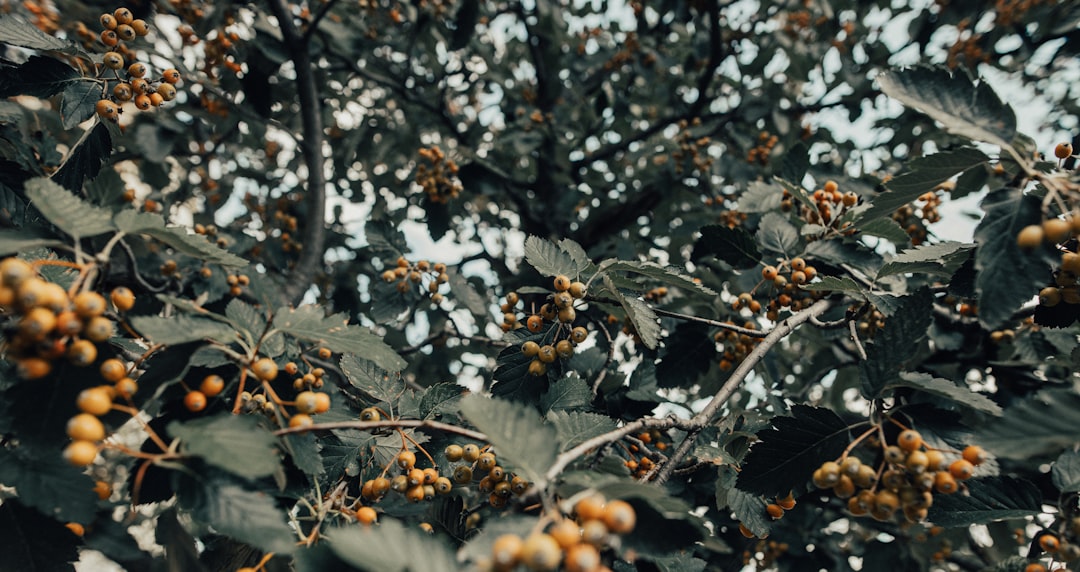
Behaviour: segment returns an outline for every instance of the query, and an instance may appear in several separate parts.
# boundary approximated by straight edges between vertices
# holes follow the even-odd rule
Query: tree
[[[959,2],[596,2],[401,0],[136,3],[128,6],[28,0],[0,17],[0,209],[0,300],[4,359],[0,365],[0,538],[10,570],[67,570],[89,548],[129,570],[512,570],[734,570],[1044,570],[1080,559],[1080,398],[1076,388],[1080,185],[1073,148],[1078,109],[1068,83],[1076,71],[1080,12],[1070,3],[1003,0],[975,15]],[[1027,97],[1050,109],[1040,124],[1016,116]],[[154,533],[137,543],[131,524]],[[979,212],[964,220],[959,203]]]

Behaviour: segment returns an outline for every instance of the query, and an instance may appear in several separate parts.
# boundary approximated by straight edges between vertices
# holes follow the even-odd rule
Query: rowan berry
[[[1063,142],[1059,143],[1055,146],[1054,155],[1059,159],[1065,159],[1071,156],[1073,152],[1073,147],[1071,143]]]
[[[316,392],[316,407],[314,413],[319,414],[326,413],[331,408],[331,400],[329,395],[324,392]]]
[[[461,484],[468,484],[472,482],[473,478],[472,469],[468,466],[462,465],[455,468],[452,477],[454,482]]]
[[[95,111],[102,119],[113,120],[118,117],[119,112],[117,106],[111,101],[107,99],[100,99],[95,105]]]
[[[587,329],[583,326],[579,326],[572,329],[570,337],[572,341],[579,344],[584,342],[588,337],[589,334]]]
[[[587,289],[585,284],[579,281],[575,281],[570,284],[568,291],[574,299],[579,299],[584,298],[587,292]]]
[[[1042,221],[1042,228],[1045,240],[1055,244],[1063,242],[1070,238],[1072,231],[1070,223],[1060,218],[1051,218]]]
[[[770,265],[765,267],[762,271],[762,276],[764,280],[773,281],[779,275],[778,270],[776,267]]]
[[[1044,232],[1042,226],[1038,225],[1029,225],[1022,229],[1017,236],[1017,244],[1020,249],[1029,251],[1037,248],[1042,244],[1044,237]]]
[[[589,544],[578,544],[567,551],[564,557],[563,567],[566,572],[592,572],[600,569],[601,560],[599,552],[597,548]]]
[[[123,68],[125,62],[121,53],[111,51],[104,54],[102,61],[106,68],[113,70],[118,70]]]
[[[399,468],[409,470],[415,466],[416,459],[415,454],[407,450],[399,452],[396,458],[396,463]]]
[[[272,381],[278,376],[278,365],[270,358],[265,357],[257,360],[251,365],[251,369],[257,378],[263,381]]]
[[[776,504],[780,506],[783,510],[792,510],[796,505],[796,501],[793,495],[793,492],[789,492],[789,494],[785,497],[776,499]]]
[[[959,459],[949,464],[949,473],[958,480],[965,480],[972,477],[974,470],[974,465],[970,462],[964,459]]]
[[[986,451],[977,445],[968,445],[962,452],[962,458],[973,465],[978,466],[985,462],[989,457]]]
[[[215,374],[211,374],[204,377],[199,386],[199,391],[208,397],[214,397],[221,393],[225,385],[225,380],[220,376]]]
[[[112,492],[112,488],[110,484],[104,481],[96,481],[93,490],[96,494],[100,500],[107,500],[111,496]]]
[[[292,415],[289,420],[289,427],[298,428],[309,427],[313,425],[314,421],[311,416],[303,413],[299,413]]]
[[[91,365],[97,358],[97,348],[93,343],[88,340],[81,339],[72,342],[68,349],[67,354],[68,360],[74,365],[78,367],[85,367]]]
[[[153,105],[151,99],[148,95],[142,94],[134,97],[134,103],[137,109],[144,111],[149,110]]]
[[[119,42],[119,38],[116,32],[108,29],[101,32],[99,37],[101,42],[107,47],[112,47],[116,46]]]
[[[523,551],[524,542],[519,536],[512,534],[505,534],[498,537],[492,545],[492,555],[493,563],[497,570],[510,570],[518,563]]]
[[[1051,553],[1057,552],[1061,547],[1061,543],[1057,536],[1047,533],[1039,537],[1039,546],[1044,552]]]
[[[538,343],[534,341],[530,340],[522,343],[522,352],[524,356],[530,358],[535,357],[539,353],[540,347]]]
[[[481,471],[488,472],[497,465],[497,461],[495,455],[490,452],[483,452],[478,458],[476,462],[477,464],[477,469]]]
[[[459,445],[455,444],[451,444],[446,447],[444,451],[444,455],[448,461],[453,462],[459,461],[463,457],[464,451],[463,447]]]
[[[452,484],[450,480],[446,477],[440,476],[435,481],[433,485],[437,494],[443,495],[448,494],[452,491]]]
[[[558,543],[550,535],[542,533],[534,533],[525,540],[522,548],[520,561],[532,571],[547,571],[554,570],[558,567],[563,555]]]
[[[117,27],[118,23],[115,17],[111,14],[105,13],[100,16],[100,22],[103,28],[107,30],[113,30]]]
[[[575,506],[575,512],[579,521],[594,520],[603,520],[605,502],[603,497],[595,496],[588,496],[579,500]]]
[[[83,440],[76,440],[71,443],[64,449],[63,454],[64,459],[69,463],[78,467],[84,467],[90,465],[98,455],[98,447],[94,442]]]
[[[149,27],[146,21],[142,19],[135,19],[129,24],[134,30],[137,35],[141,37],[147,35],[149,31]]]
[[[113,14],[115,17],[118,24],[130,24],[134,19],[133,13],[127,8],[122,7],[115,10]]]
[[[185,408],[192,412],[199,412],[205,409],[207,405],[207,397],[201,391],[193,390],[195,391],[190,391],[185,395],[184,402]]]
[[[909,429],[903,431],[898,435],[896,444],[905,451],[910,452],[918,449],[923,445],[923,440],[920,433],[914,430]]]
[[[105,428],[101,421],[95,416],[88,413],[79,413],[68,420],[66,427],[67,436],[74,440],[97,441],[102,441],[105,437]]]
[[[128,377],[123,377],[114,384],[113,388],[118,396],[129,398],[137,392],[138,387],[136,382],[132,379]]]
[[[636,514],[632,506],[627,502],[620,500],[614,500],[607,503],[604,507],[603,516],[603,520],[608,529],[617,534],[626,534],[633,530],[636,524]]]
[[[129,41],[134,40],[137,35],[134,29],[131,25],[127,24],[119,24],[115,31],[119,39],[123,41]]]
[[[356,512],[357,521],[363,524],[368,525],[375,523],[377,519],[377,513],[372,507],[366,506],[362,506]]]
[[[560,358],[565,359],[572,357],[574,350],[572,342],[566,338],[557,342],[555,348],[556,353]]]
[[[79,393],[76,399],[76,405],[79,410],[90,414],[99,416],[104,415],[110,411],[112,406],[112,397],[108,389],[101,387],[95,387],[83,390]]]
[[[554,278],[553,283],[554,290],[557,292],[562,292],[567,290],[570,288],[571,282],[570,278],[564,275],[559,275]]]
[[[796,257],[789,262],[793,271],[801,271],[805,269],[807,264],[805,260],[800,257]]]
[[[555,361],[557,355],[554,347],[550,345],[544,345],[540,347],[536,358],[541,362],[545,364],[551,363]]]
[[[571,307],[567,307],[559,310],[557,315],[560,322],[569,324],[575,321],[576,317],[576,310]]]
[[[422,501],[425,497],[425,493],[423,485],[415,485],[406,489],[405,494],[406,499],[410,502],[415,503]]]
[[[526,323],[527,328],[530,332],[537,333],[541,331],[543,324],[543,319],[538,315],[533,314],[529,316]]]

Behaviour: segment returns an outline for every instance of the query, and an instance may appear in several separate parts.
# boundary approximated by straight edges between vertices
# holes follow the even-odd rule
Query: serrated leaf
[[[734,488],[728,491],[727,500],[728,507],[734,514],[736,519],[759,538],[764,538],[768,536],[771,529],[771,524],[766,518],[766,503],[760,495],[751,493],[738,488]]]
[[[653,310],[641,300],[624,295],[613,283],[610,276],[605,274],[603,278],[603,282],[608,291],[624,309],[636,332],[644,345],[650,349],[655,349],[658,343],[661,330],[658,318]]]
[[[558,247],[563,251],[569,255],[576,265],[576,270],[575,274],[579,275],[585,273],[593,263],[584,248],[577,242],[568,238],[563,238],[558,243]]]
[[[910,243],[910,237],[904,229],[896,221],[889,217],[879,217],[877,218],[858,223],[858,228],[861,233],[867,235],[882,238],[900,246],[906,245]]]
[[[682,387],[690,387],[698,381],[699,377],[707,372],[716,359],[716,343],[705,325],[699,323],[685,322],[677,325],[666,339],[661,361],[656,365],[656,379],[660,388]]]
[[[831,276],[824,276],[819,280],[812,283],[805,284],[801,287],[806,290],[830,292],[844,292],[863,299],[863,288],[853,279],[847,276],[841,276],[837,277]]]
[[[93,82],[70,82],[64,89],[60,108],[64,129],[71,129],[89,118],[94,116],[97,102],[102,99],[102,92],[101,85]]]
[[[527,479],[543,488],[545,481],[544,474],[555,460],[559,445],[555,429],[543,420],[534,408],[514,402],[482,397],[474,394],[461,399],[461,414],[476,428],[487,435],[491,444],[495,447],[500,459],[504,459]]]
[[[936,244],[925,244],[899,253],[893,257],[879,270],[877,278],[906,273],[920,273],[938,276],[950,277],[969,257],[974,245],[950,241]]]
[[[101,170],[102,165],[110,156],[112,149],[112,139],[108,129],[104,123],[98,121],[90,130],[86,131],[80,139],[69,152],[58,170],[52,175],[52,179],[64,188],[76,193],[81,192],[85,180],[95,178]]]
[[[1000,406],[984,395],[975,392],[965,386],[959,385],[947,379],[937,378],[925,373],[901,372],[896,380],[885,385],[883,391],[900,387],[913,388],[936,396],[948,399],[961,406],[992,415],[999,416],[1004,412]]]
[[[453,382],[441,382],[428,387],[420,401],[419,408],[420,416],[425,419],[433,419],[445,413],[455,412],[458,401],[467,391],[465,387]]]
[[[1068,493],[1080,491],[1080,452],[1074,451],[1066,451],[1060,455],[1053,465],[1052,472],[1052,479],[1055,487],[1062,493]]]
[[[339,365],[352,386],[368,394],[375,400],[393,404],[405,392],[405,385],[399,374],[388,372],[369,360],[363,359],[353,354],[346,354],[341,357]]]
[[[347,320],[342,314],[327,316],[322,308],[316,305],[305,305],[298,308],[282,308],[277,311],[274,318],[274,327],[298,339],[318,343],[334,352],[359,354],[372,361],[377,365],[389,371],[402,371],[408,363],[378,336],[365,327],[347,324]]]
[[[180,344],[208,339],[229,343],[237,339],[238,333],[228,325],[212,319],[186,315],[176,315],[168,318],[156,316],[134,316],[128,320],[134,329],[152,342],[169,345]]]
[[[72,46],[70,42],[56,38],[42,31],[36,26],[21,15],[6,14],[0,17],[0,42],[14,46],[38,50],[50,50],[59,51],[68,49]]]
[[[593,398],[593,394],[588,384],[576,374],[572,374],[564,378],[558,380],[550,385],[549,390],[542,395],[539,404],[542,411],[552,411],[588,408]]]
[[[78,538],[60,522],[23,505],[18,499],[6,498],[0,508],[0,551],[4,560],[3,567],[7,570],[22,572],[69,572],[74,569],[72,564],[79,560]]]
[[[463,304],[475,316],[479,317],[486,316],[488,310],[485,298],[477,292],[474,286],[459,272],[455,269],[448,269],[447,272],[449,279],[450,290],[454,299],[458,302]],[[395,315],[400,314],[399,310]]]
[[[28,95],[41,98],[50,97],[61,91],[74,80],[81,78],[77,70],[55,58],[33,55],[23,64],[16,66],[0,66],[0,99],[20,95]]]
[[[753,445],[744,461],[737,482],[737,487],[746,491],[769,496],[786,495],[789,491],[803,489],[814,470],[823,462],[837,458],[850,441],[850,431],[847,423],[829,409],[796,404],[791,411],[791,416],[777,416],[770,421],[771,427],[757,433],[758,441]]]
[[[862,395],[868,399],[877,399],[886,385],[896,381],[905,363],[915,355],[922,346],[932,319],[931,306],[934,298],[928,289],[924,288],[908,296],[901,298],[894,314],[886,323],[885,328],[876,335],[872,343],[867,344],[867,359],[859,363]]]
[[[744,269],[756,266],[761,258],[761,254],[752,235],[742,227],[730,228],[724,225],[710,225],[700,228],[701,236],[694,244],[693,259],[699,259],[705,256],[715,256],[737,269]]]
[[[26,194],[31,200],[34,207],[47,219],[62,231],[76,238],[94,236],[115,230],[111,220],[111,212],[87,203],[48,178],[35,178],[27,181],[25,185]]]
[[[908,165],[905,172],[886,182],[887,192],[874,196],[872,200],[872,207],[859,218],[867,221],[889,216],[899,208],[910,203],[939,184],[968,169],[989,162],[990,158],[975,148],[963,147],[913,159]]]
[[[919,67],[905,70],[885,72],[877,76],[876,80],[884,93],[905,105],[919,110],[942,124],[951,133],[974,140],[1004,147],[1008,147],[1016,134],[1016,120],[1012,108],[1002,102],[985,80],[975,84],[962,74],[952,74],[947,69]]]
[[[86,523],[93,521],[97,499],[92,492],[93,480],[81,470],[63,460],[61,451],[37,446],[33,451],[0,449],[0,484],[15,488],[22,503],[58,520]]]
[[[763,216],[759,224],[755,237],[759,245],[765,250],[779,254],[786,257],[797,253],[800,239],[798,230],[783,216],[774,212],[770,212]]]
[[[988,194],[981,205],[986,214],[975,230],[975,239],[978,246],[975,255],[976,287],[979,297],[979,320],[985,329],[994,329],[1011,320],[1013,312],[1035,295],[1045,284],[1050,277],[1049,267],[1037,253],[1028,253],[1021,250],[1017,244],[1016,238],[1021,229],[1030,224],[1040,224],[1042,219],[1040,200],[1031,196],[1021,195],[1019,191],[1007,188]]]
[[[554,243],[535,236],[529,236],[526,240],[524,246],[525,257],[528,263],[534,267],[541,274],[546,276],[567,275],[572,279],[578,276],[578,266],[573,257]]]
[[[396,519],[384,518],[378,526],[339,528],[328,531],[325,535],[330,550],[345,563],[359,570],[385,572],[406,572],[416,570],[428,572],[455,572],[460,569],[449,550],[443,542],[423,532],[417,527],[406,527]]]
[[[934,495],[934,504],[930,507],[928,521],[947,528],[964,527],[974,524],[982,524],[1005,519],[1022,518],[1041,513],[1042,495],[1034,484],[1026,480],[1004,476],[971,479],[964,482],[969,494]]]
[[[295,536],[285,521],[283,510],[277,508],[272,498],[265,494],[243,488],[233,483],[216,481],[204,481],[196,482],[186,479],[186,486],[179,487],[177,495],[180,506],[190,510],[195,520],[211,526],[219,533],[270,552],[289,554],[295,550]]]
[[[189,234],[185,228],[179,227],[146,228],[141,232],[162,242],[179,252],[202,260],[204,264],[216,264],[229,267],[244,267],[249,264],[247,260],[218,247],[210,242],[203,236],[195,234]]]
[[[571,412],[552,410],[547,413],[547,420],[554,425],[561,445],[560,451],[566,451],[591,438],[607,433],[616,429],[616,424],[611,418],[605,415],[576,411]]]
[[[980,444],[996,455],[1009,458],[1026,459],[1057,452],[1080,442],[1080,395],[1068,390],[1049,390],[1040,392],[1034,397],[1006,409],[1002,417],[985,427],[980,435]]]
[[[783,198],[783,191],[760,181],[752,181],[747,185],[747,189],[739,197],[738,206],[737,211],[745,213],[761,213],[774,212],[779,209]]]
[[[64,245],[64,242],[50,237],[42,236],[28,230],[22,230],[4,229],[0,231],[0,255],[10,255],[28,251],[39,248],[51,248]]]
[[[716,292],[694,281],[691,277],[674,267],[666,266],[650,261],[624,261],[619,260],[600,265],[600,269],[609,272],[625,272],[638,274],[662,281],[668,285],[694,291],[711,296],[715,296]]]
[[[204,417],[182,423],[174,422],[169,424],[167,430],[172,437],[181,439],[184,453],[201,458],[208,463],[242,477],[253,479],[268,476],[280,469],[280,461],[276,450],[277,440],[271,432],[261,425],[257,417],[222,414],[211,417]]]
[[[227,305],[225,311],[225,316],[234,323],[237,327],[245,329],[249,335],[253,338],[263,332],[267,324],[269,317],[263,315],[253,306],[238,298],[233,298]]]
[[[284,435],[284,444],[289,456],[298,469],[308,475],[317,477],[326,471],[317,438],[311,433]]]

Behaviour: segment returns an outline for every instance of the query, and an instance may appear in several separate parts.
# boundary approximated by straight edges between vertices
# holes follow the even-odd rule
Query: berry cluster
[[[648,431],[635,435],[633,439],[637,441],[625,446],[629,457],[624,463],[634,478],[641,479],[645,478],[656,465],[654,458],[658,460],[662,458],[662,452],[668,448],[668,443],[664,440],[665,436],[662,432],[655,428]],[[658,451],[653,452],[650,448]]]
[[[709,172],[714,160],[708,154],[708,148],[712,141],[707,136],[695,137],[689,127],[700,125],[700,119],[695,118],[692,123],[682,120],[678,123],[679,131],[675,139],[678,149],[672,152],[671,156],[676,174],[682,176],[687,167],[692,171],[703,173]]]
[[[423,291],[428,294],[433,305],[440,305],[445,297],[440,292],[441,287],[449,281],[449,276],[446,271],[446,265],[442,263],[431,264],[428,260],[420,260],[415,263],[411,263],[403,257],[398,257],[395,268],[385,270],[381,275],[382,280],[387,283],[392,283],[396,281],[396,288],[399,293],[404,294],[411,288],[410,284],[421,285]]]
[[[751,313],[758,314],[763,308],[762,303],[754,298],[753,292],[762,287],[767,288],[770,298],[767,306],[766,317],[773,321],[778,320],[780,310],[786,308],[794,312],[809,304],[819,294],[812,291],[804,290],[798,287],[813,281],[818,275],[817,269],[809,264],[802,257],[796,257],[788,261],[782,261],[779,266],[767,265],[761,270],[762,280],[749,292],[740,293],[732,303],[732,310],[739,311],[744,308],[749,309]],[[787,270],[787,275],[782,274]]]
[[[95,109],[98,116],[108,121],[117,122],[124,102],[132,101],[136,108],[144,111],[176,98],[176,85],[181,81],[180,73],[175,69],[166,69],[160,78],[148,79],[149,68],[146,64],[135,61],[132,53],[123,43],[148,34],[149,26],[144,20],[134,18],[132,12],[126,8],[118,8],[112,13],[105,13],[100,16],[100,22],[103,28],[99,38],[102,43],[113,50],[104,54],[98,76],[103,80],[102,98],[97,102]],[[126,71],[125,77],[121,77],[120,70]],[[105,77],[111,71],[112,79]]]
[[[933,505],[933,493],[952,494],[959,491],[964,481],[972,477],[976,467],[987,460],[988,454],[981,448],[972,444],[965,448],[958,459],[949,461],[944,451],[927,446],[919,432],[911,429],[904,429],[897,436],[894,444],[889,445],[883,440],[879,443],[881,460],[877,468],[846,452],[838,460],[825,462],[813,472],[813,484],[820,489],[830,489],[837,498],[846,499],[849,512],[855,516],[869,515],[880,521],[890,521],[899,510],[907,521],[915,523],[926,520],[929,507]],[[873,427],[864,437],[878,431],[879,427]]]
[[[480,568],[501,571],[512,570],[520,565],[532,571],[552,571],[562,566],[564,570],[575,572],[599,572],[611,570],[603,563],[603,552],[614,544],[617,536],[630,533],[636,525],[637,516],[633,507],[625,501],[617,500],[605,501],[600,495],[592,495],[581,499],[575,505],[573,511],[575,519],[560,516],[543,532],[535,532],[524,538],[514,534],[505,534],[496,538],[492,548],[491,561],[481,563]]]
[[[102,294],[88,290],[73,294],[39,276],[34,266],[23,260],[12,257],[0,261],[0,304],[6,323],[4,330],[7,357],[15,362],[19,376],[25,379],[38,379],[50,374],[54,360],[65,358],[76,367],[85,367],[94,363],[98,356],[98,344],[110,338],[114,331],[113,321],[104,315],[109,304]],[[134,295],[128,288],[120,287],[111,292],[112,304],[120,311],[126,311],[134,305]]]
[[[778,137],[766,131],[762,131],[759,133],[757,145],[749,150],[746,157],[747,163],[752,164],[757,163],[763,166],[767,165],[770,159],[771,152],[778,142]]]
[[[921,195],[913,202],[897,209],[891,216],[907,233],[913,245],[917,246],[926,241],[928,235],[927,225],[938,222],[941,218],[938,209],[943,200],[943,194],[950,192],[955,188],[955,181],[950,180],[940,184],[932,190]]]
[[[588,339],[589,334],[588,329],[583,326],[573,327],[573,323],[576,318],[575,302],[586,296],[586,287],[584,283],[575,281],[564,275],[558,275],[553,282],[554,293],[550,294],[540,308],[538,313],[531,314],[526,321],[526,328],[533,333],[546,332],[543,345],[531,339],[523,343],[521,349],[525,356],[532,359],[528,368],[529,375],[542,376],[547,373],[548,364],[553,363],[557,358],[568,359],[574,354],[575,347]],[[519,297],[513,292],[508,294],[505,306],[509,311],[504,314],[504,330],[519,325],[514,310]],[[552,323],[553,327],[544,323]],[[512,299],[515,303],[510,305]]]
[[[722,355],[719,365],[721,371],[728,371],[744,359],[755,346],[761,342],[762,338],[741,334],[732,330],[723,329],[714,335],[714,341],[719,344]],[[758,326],[753,322],[748,321],[743,324],[743,328],[753,330]],[[735,325],[733,321],[727,320],[728,324]]]
[[[309,427],[315,423],[311,416],[329,411],[332,402],[328,393],[314,390],[324,387],[325,368],[315,367],[302,374],[298,365],[294,362],[288,362],[279,370],[290,376],[296,376],[290,385],[297,393],[292,401],[283,400],[269,383],[278,378],[279,367],[272,359],[263,357],[254,361],[248,369],[259,381],[265,382],[252,391],[243,391],[240,395],[240,409],[251,413],[260,412],[268,416],[280,425],[285,425],[287,420],[288,427]],[[185,399],[185,405],[192,411],[199,411],[206,407],[206,397],[214,397],[223,389],[224,383],[214,379],[209,387],[214,394],[206,393],[207,381],[218,376],[211,375],[205,379],[198,390],[189,391]],[[318,354],[321,359],[329,359],[333,353],[327,348],[319,348]],[[188,399],[194,400],[195,408],[188,403]],[[295,410],[289,413],[290,406]]]
[[[104,440],[106,433],[105,427],[99,418],[113,410],[113,400],[119,398],[130,399],[138,389],[137,383],[129,376],[134,375],[120,359],[111,358],[103,361],[99,367],[99,373],[104,380],[109,383],[82,390],[76,398],[76,405],[80,412],[69,420],[66,427],[67,435],[73,440],[63,451],[64,458],[73,465],[82,467],[91,464],[97,455],[100,442]]]
[[[829,180],[820,188],[813,191],[811,198],[814,203],[814,207],[802,205],[799,212],[800,217],[806,222],[824,227],[820,233],[807,235],[807,240],[812,241],[825,237],[831,232],[835,233],[839,232],[849,235],[855,233],[850,221],[843,220],[843,215],[858,203],[859,197],[853,192],[841,193],[835,181]],[[789,191],[784,189],[781,204],[782,211],[790,211],[793,207],[793,199]]]
[[[459,195],[463,187],[457,175],[459,167],[452,159],[448,159],[438,146],[418,149],[418,155],[428,163],[420,162],[416,168],[415,181],[427,195],[431,202],[439,204],[445,204]]]

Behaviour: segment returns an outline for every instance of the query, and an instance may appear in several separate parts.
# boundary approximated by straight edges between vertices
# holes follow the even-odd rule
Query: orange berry
[[[524,541],[518,536],[514,534],[505,534],[498,537],[492,545],[492,559],[497,570],[508,570],[515,567],[521,557],[524,545]]]
[[[537,333],[541,331],[543,324],[543,319],[538,315],[533,314],[529,316],[526,323],[527,327],[530,332]]]
[[[367,525],[374,523],[377,519],[377,512],[371,507],[367,506],[363,506],[356,511],[356,515],[358,522]]]
[[[184,405],[190,412],[199,412],[205,409],[207,405],[207,397],[201,391],[191,391],[187,393],[184,399]]]
[[[115,382],[122,378],[126,375],[126,368],[123,363],[119,359],[111,358],[102,362],[102,363],[99,367],[99,372],[106,381]]]
[[[112,397],[109,391],[103,387],[96,387],[83,390],[78,394],[76,401],[76,405],[79,410],[90,414],[100,416],[110,412],[112,405]]]
[[[770,503],[766,507],[766,512],[772,519],[776,520],[782,518],[784,515],[784,511],[782,507],[777,504]]]
[[[555,570],[562,559],[563,553],[555,539],[548,534],[534,533],[527,538],[523,544],[520,560],[532,571],[544,571]]]
[[[914,430],[909,429],[901,432],[897,438],[897,446],[898,446],[905,451],[910,452],[918,449],[923,445],[923,440],[920,433]]]
[[[958,480],[965,480],[972,477],[974,470],[974,465],[970,462],[964,459],[959,459],[949,464],[949,473]]]
[[[66,432],[68,436],[74,440],[95,441],[93,442],[104,440],[106,431],[103,424],[97,417],[88,413],[79,413],[68,420],[66,427]]]
[[[252,364],[251,368],[256,377],[263,381],[271,381],[277,377],[278,371],[278,365],[270,358],[263,357],[256,361]]]
[[[1062,142],[1055,146],[1054,155],[1059,159],[1065,159],[1072,155],[1073,147],[1070,143],[1066,142]]]
[[[82,440],[72,441],[64,450],[63,455],[64,459],[69,463],[78,467],[84,467],[90,465],[98,455],[98,448],[96,444],[90,441]]]
[[[299,427],[308,427],[314,425],[314,420],[309,415],[302,413],[296,413],[289,420],[289,426],[294,428]]]
[[[969,445],[963,450],[962,455],[963,459],[976,466],[980,465],[988,459],[988,455],[986,451],[977,445]]]
[[[562,292],[567,290],[570,288],[571,282],[570,278],[564,275],[559,275],[554,278],[553,285],[555,292]]]
[[[213,374],[205,376],[200,385],[198,390],[208,397],[215,397],[224,389],[225,383],[224,379],[220,376]]]
[[[1017,244],[1020,249],[1029,251],[1036,249],[1042,244],[1044,237],[1044,232],[1042,226],[1038,225],[1029,225],[1022,229],[1017,236]]]
[[[1054,534],[1046,533],[1039,537],[1039,546],[1044,552],[1051,553],[1057,552],[1061,546],[1059,539]]]
[[[118,311],[124,312],[129,310],[134,306],[135,298],[134,294],[129,288],[122,286],[112,289],[110,296],[111,301]]]
[[[130,24],[134,19],[133,13],[128,8],[122,7],[115,10],[113,14],[118,24]]]
[[[603,520],[605,503],[603,498],[598,496],[587,496],[579,501],[575,506],[575,511],[579,521],[594,520]]]
[[[632,506],[627,502],[620,500],[614,500],[609,502],[604,506],[603,513],[603,520],[608,529],[612,532],[618,534],[626,534],[633,530],[636,524],[636,514]]]

